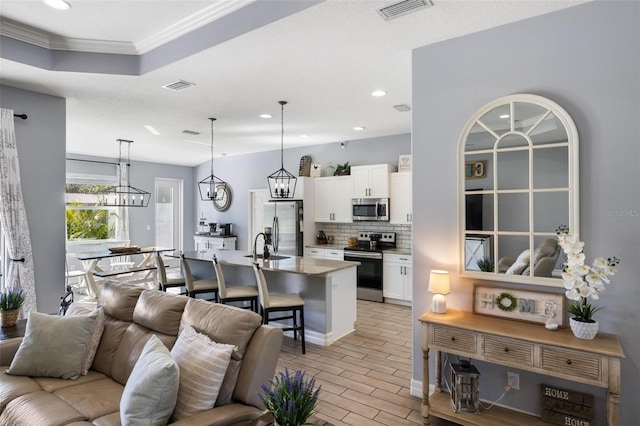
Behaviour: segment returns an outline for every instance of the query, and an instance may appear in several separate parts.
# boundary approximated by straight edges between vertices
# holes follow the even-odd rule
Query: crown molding
[[[148,37],[136,42],[128,42],[59,37],[45,32],[30,28],[8,20],[0,20],[0,35],[51,50],[59,50],[98,53],[112,54],[139,55],[143,54],[179,37],[189,33],[220,18],[252,3],[257,0],[238,0],[232,2],[220,1],[189,16]]]

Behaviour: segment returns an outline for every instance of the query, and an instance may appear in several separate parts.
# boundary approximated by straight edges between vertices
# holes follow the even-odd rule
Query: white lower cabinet
[[[201,236],[197,235],[199,236],[194,236],[195,250],[199,252],[207,252],[215,250],[236,250],[237,237],[225,237],[205,236]]]
[[[326,259],[343,260],[344,256],[344,251],[340,249],[321,248],[313,247],[306,247],[304,255],[306,257]]]
[[[383,255],[383,296],[386,298],[409,302],[412,301],[412,278],[413,274],[412,269],[412,255],[386,254]]]

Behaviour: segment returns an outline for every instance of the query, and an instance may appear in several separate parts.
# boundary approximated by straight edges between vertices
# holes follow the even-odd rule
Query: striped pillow
[[[190,326],[186,326],[182,331],[171,351],[171,355],[179,366],[180,374],[178,397],[172,420],[176,421],[212,408],[218,396],[232,353],[237,347],[233,345],[216,343],[209,339],[206,335],[198,333]]]

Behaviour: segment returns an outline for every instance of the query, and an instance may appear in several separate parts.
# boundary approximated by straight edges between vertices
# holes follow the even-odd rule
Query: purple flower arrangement
[[[284,372],[280,372],[270,383],[270,388],[262,384],[262,392],[260,396],[266,407],[272,414],[276,422],[279,426],[302,426],[310,416],[316,405],[321,386],[315,387],[315,378],[305,379],[305,372],[298,370],[292,375],[286,367]]]

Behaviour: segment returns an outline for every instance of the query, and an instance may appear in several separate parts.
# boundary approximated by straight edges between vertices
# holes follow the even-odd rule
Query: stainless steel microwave
[[[352,219],[355,221],[389,221],[389,198],[356,198],[352,200]]]

